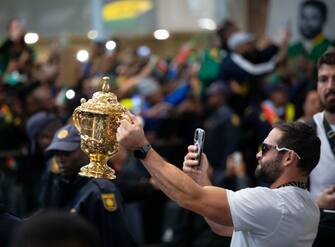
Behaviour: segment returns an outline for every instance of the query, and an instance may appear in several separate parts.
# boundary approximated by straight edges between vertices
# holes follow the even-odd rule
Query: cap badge
[[[57,136],[59,139],[63,139],[67,137],[69,135],[69,131],[67,130],[61,130],[57,135]]]

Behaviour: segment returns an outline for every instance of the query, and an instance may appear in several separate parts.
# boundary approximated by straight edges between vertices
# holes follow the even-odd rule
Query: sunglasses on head
[[[265,155],[270,149],[274,149],[278,151],[279,152],[284,151],[291,152],[295,153],[298,158],[298,159],[302,159],[301,158],[294,150],[284,147],[279,148],[277,145],[272,145],[264,143],[262,143],[261,146],[262,156],[266,156]]]

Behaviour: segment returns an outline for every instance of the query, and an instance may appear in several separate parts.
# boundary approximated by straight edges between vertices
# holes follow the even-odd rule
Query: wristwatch
[[[152,147],[150,144],[145,144],[144,146],[133,151],[134,157],[138,159],[144,159],[149,151]]]

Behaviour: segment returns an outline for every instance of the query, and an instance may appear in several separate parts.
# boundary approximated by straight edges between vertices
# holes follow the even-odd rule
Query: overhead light
[[[159,40],[163,40],[168,39],[170,35],[168,30],[164,29],[159,29],[155,31],[154,32],[153,34],[155,39]]]
[[[89,57],[89,54],[87,50],[79,50],[76,55],[77,60],[80,62],[84,62],[88,61]]]
[[[24,40],[26,44],[32,44],[36,43],[39,39],[39,35],[36,33],[28,32],[30,33],[26,33],[24,37]]]
[[[201,29],[214,30],[218,27],[217,26],[214,20],[213,20],[209,18],[202,18],[198,20],[198,25]]]
[[[69,100],[74,98],[75,96],[75,91],[72,89],[70,89],[66,91],[65,95],[68,100],[69,98]]]
[[[110,51],[115,49],[117,45],[115,41],[111,40],[110,40],[108,41],[107,41],[105,45],[106,49]]]
[[[98,35],[98,32],[95,30],[91,30],[87,33],[87,37],[92,40],[96,39]]]

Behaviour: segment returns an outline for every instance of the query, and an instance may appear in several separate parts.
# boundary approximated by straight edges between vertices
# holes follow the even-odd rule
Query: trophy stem
[[[99,178],[110,179],[114,179],[116,178],[114,169],[110,168],[107,164],[108,156],[107,156],[103,154],[89,154],[90,159],[90,163],[80,169],[79,175],[88,177]]]

